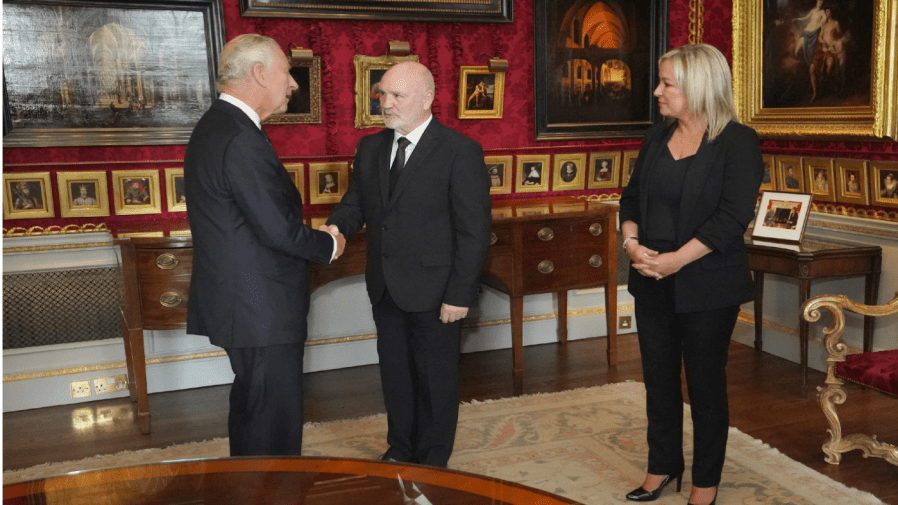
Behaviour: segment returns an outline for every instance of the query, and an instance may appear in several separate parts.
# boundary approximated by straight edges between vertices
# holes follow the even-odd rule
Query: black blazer
[[[222,347],[257,347],[302,342],[306,338],[309,301],[307,282],[307,260],[328,263],[333,253],[334,241],[328,233],[314,230],[303,224],[301,197],[263,132],[239,108],[217,99],[196,125],[185,152],[185,196],[194,249],[187,322],[187,333],[208,336],[213,344]]]
[[[743,234],[754,217],[757,197],[764,170],[757,134],[750,128],[732,120],[715,140],[709,143],[706,136],[688,167],[681,196],[676,234],[678,248],[695,237],[711,249],[711,253],[685,266],[674,275],[676,312],[681,313],[709,310],[742,304],[752,299],[753,293],[751,277],[745,262]],[[644,229],[640,218],[646,214],[648,202],[646,188],[651,182],[651,169],[667,147],[667,142],[677,125],[676,121],[671,125],[658,124],[648,130],[629,183],[622,193],[620,203],[620,222],[632,221],[639,226],[639,241],[645,244]],[[631,265],[628,290],[635,297],[653,286],[656,280],[640,275]]]
[[[355,157],[352,176],[348,190],[329,218],[327,224],[335,224],[348,237],[354,236],[365,223],[368,243],[366,276],[367,288],[372,304],[379,302],[386,287],[400,308],[411,313],[437,309],[444,303],[461,307],[472,307],[476,301],[482,268],[489,246],[491,227],[489,181],[482,148],[477,142],[441,124],[434,118],[428,126],[400,174],[393,195],[389,195],[390,154],[394,138],[393,129],[387,129],[361,139]]]

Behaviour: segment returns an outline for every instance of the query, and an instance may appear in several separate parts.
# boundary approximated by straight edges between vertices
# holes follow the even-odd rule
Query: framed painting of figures
[[[4,147],[186,144],[195,124],[214,100],[218,58],[224,38],[221,1],[213,0],[156,0],[151,3],[134,0],[93,1],[83,0],[3,0]]]
[[[660,117],[652,91],[657,84],[657,60],[667,49],[667,0],[536,0],[534,4],[535,56],[535,123],[537,140],[565,138],[596,138],[640,135]]]
[[[893,0],[733,0],[734,39],[733,44],[733,71],[735,99],[740,118],[762,136],[777,137],[811,136],[837,138],[883,137],[898,139],[898,83],[896,79],[898,26],[895,21],[898,4]]]

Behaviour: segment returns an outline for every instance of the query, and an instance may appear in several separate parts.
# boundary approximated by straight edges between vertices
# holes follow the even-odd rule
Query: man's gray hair
[[[275,57],[281,50],[279,44],[271,38],[256,34],[242,34],[228,42],[222,51],[219,62],[218,75],[216,82],[216,88],[220,91],[226,85],[243,80],[255,64],[260,63],[267,71],[275,61]]]

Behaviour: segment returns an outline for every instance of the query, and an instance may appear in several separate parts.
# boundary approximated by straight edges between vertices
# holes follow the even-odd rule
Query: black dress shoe
[[[412,460],[405,461],[394,458],[388,455],[389,454],[389,450],[377,458],[379,459],[378,460],[389,462],[404,463],[416,463],[414,462],[416,461]]]
[[[668,475],[663,479],[656,489],[649,491],[645,490],[642,486],[632,491],[626,495],[627,500],[641,502],[645,502],[657,500],[665,486],[675,477],[677,481],[677,492],[681,491],[682,473],[676,476]]]

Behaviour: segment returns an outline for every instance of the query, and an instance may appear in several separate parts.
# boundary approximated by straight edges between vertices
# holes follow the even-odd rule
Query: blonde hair
[[[716,138],[730,121],[738,121],[732,90],[732,75],[726,60],[720,51],[707,44],[693,44],[678,47],[661,56],[658,61],[659,68],[664,61],[671,61],[674,75],[686,98],[689,112],[707,124],[709,142]]]
[[[274,62],[276,57],[281,51],[280,44],[268,37],[251,33],[237,36],[226,44],[220,55],[218,74],[216,85],[217,90],[221,91],[222,87],[238,82],[245,78],[252,67],[259,62],[268,71]]]

